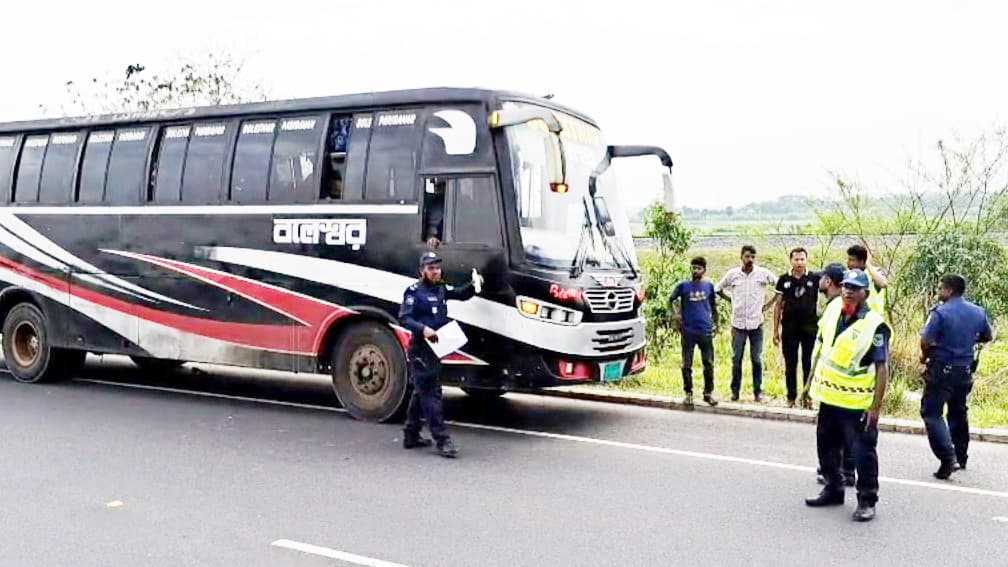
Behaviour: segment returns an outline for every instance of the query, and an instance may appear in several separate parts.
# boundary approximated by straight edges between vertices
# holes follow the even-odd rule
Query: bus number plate
[[[622,361],[602,363],[602,378],[604,382],[613,382],[621,380],[623,376],[623,367],[624,365]]]

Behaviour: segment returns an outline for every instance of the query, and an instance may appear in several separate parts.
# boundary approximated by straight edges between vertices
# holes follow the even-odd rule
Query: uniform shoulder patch
[[[408,305],[413,305],[415,302],[415,296],[411,294],[406,297],[405,302]]]
[[[877,347],[882,347],[884,344],[884,338],[882,334],[880,333],[876,333],[873,340],[873,345]]]
[[[416,291],[419,287],[419,282],[417,282],[412,284],[411,284],[408,289],[410,291]]]
[[[452,285],[445,285],[446,290],[448,291],[452,291],[456,288]]]

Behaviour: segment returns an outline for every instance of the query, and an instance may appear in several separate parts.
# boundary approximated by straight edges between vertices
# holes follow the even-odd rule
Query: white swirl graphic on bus
[[[277,244],[318,244],[323,243],[330,246],[349,246],[354,250],[359,250],[366,242],[367,223],[366,219],[309,219],[288,218],[273,220],[273,242]]]

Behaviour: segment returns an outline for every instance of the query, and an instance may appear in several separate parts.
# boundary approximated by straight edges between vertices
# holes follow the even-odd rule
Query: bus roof
[[[501,100],[513,100],[533,103],[570,114],[597,126],[591,118],[584,114],[541,97],[520,93],[489,89],[440,87],[378,92],[226,105],[197,107],[91,116],[69,117],[0,123],[0,134],[18,132],[49,131],[73,128],[156,122],[228,118],[250,114],[268,114],[345,109],[349,110],[394,107],[423,104],[455,103],[480,101],[488,104]]]

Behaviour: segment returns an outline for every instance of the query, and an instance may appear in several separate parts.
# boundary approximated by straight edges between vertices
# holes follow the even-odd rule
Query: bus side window
[[[102,201],[104,194],[105,182],[108,163],[114,137],[114,131],[98,131],[89,133],[79,174],[77,201],[86,204],[96,204]]]
[[[162,204],[178,204],[181,199],[181,189],[184,161],[190,138],[191,125],[165,127],[162,131],[155,163],[152,173],[153,186],[147,200]]]
[[[326,165],[320,197],[321,200],[338,200],[343,198],[344,180],[346,176],[347,156],[352,120],[351,116],[335,116],[331,119],[329,132],[326,143]]]
[[[0,192],[2,192],[2,197],[0,197],[0,202],[5,202],[9,200],[11,187],[12,176],[17,148],[17,137],[13,136],[8,136],[4,137],[0,137]]]
[[[415,200],[416,172],[418,164],[421,130],[418,110],[396,110],[398,111],[378,113],[375,120],[368,153],[365,194],[365,199],[369,201],[402,202]]]
[[[104,202],[115,205],[132,205],[139,204],[141,191],[146,185],[146,169],[149,128],[127,128],[117,130],[108,163],[104,198]]]
[[[326,121],[320,117],[314,116],[287,117],[280,120],[272,157],[272,174],[269,187],[268,200],[272,202],[294,203],[301,202],[314,202],[319,192],[320,169],[324,166],[317,157],[322,147],[322,139]]]
[[[374,115],[369,113],[361,113],[353,115],[350,127],[350,134],[347,143],[347,157],[343,176],[342,191],[342,200],[361,201],[364,197],[364,186],[365,176],[368,160],[368,148],[372,133],[374,121]]]
[[[448,232],[450,242],[465,244],[477,244],[495,246],[503,246],[503,238],[501,230],[501,220],[496,185],[490,176],[452,178],[448,184],[447,198],[451,221]]]
[[[181,194],[181,201],[186,204],[215,204],[219,202],[224,168],[224,163],[228,148],[227,125],[223,122],[208,122],[194,125],[190,138],[184,166]]]
[[[19,162],[16,183],[14,189],[14,201],[18,203],[33,203],[38,201],[38,195],[42,164],[49,142],[49,135],[35,135],[27,137],[23,146]]]
[[[446,191],[448,181],[442,178],[426,178],[424,182],[423,205],[423,220],[421,240],[427,242],[435,238],[438,242],[445,240],[444,220]]]
[[[231,179],[230,200],[239,203],[266,202],[267,190],[269,184],[271,155],[273,151],[276,129],[276,120],[247,121],[242,123],[236,146]]]
[[[73,187],[79,154],[81,135],[77,133],[52,134],[50,141],[50,146],[46,153],[41,176],[39,195],[39,202],[49,204],[65,204],[71,201],[73,196]]]

